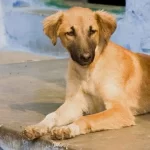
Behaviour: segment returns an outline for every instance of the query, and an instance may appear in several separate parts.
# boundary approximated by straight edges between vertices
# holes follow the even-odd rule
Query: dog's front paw
[[[32,140],[40,137],[48,133],[49,129],[48,127],[40,125],[33,125],[26,127],[22,133],[23,137],[27,138],[28,140]]]
[[[62,127],[57,127],[53,128],[50,132],[51,136],[51,138],[55,140],[59,140],[68,139],[72,137],[71,134],[71,130],[66,126]]]
[[[79,127],[76,125],[72,124],[70,125],[61,127],[57,127],[53,128],[50,132],[51,136],[52,139],[56,140],[60,140],[72,138],[80,134]]]

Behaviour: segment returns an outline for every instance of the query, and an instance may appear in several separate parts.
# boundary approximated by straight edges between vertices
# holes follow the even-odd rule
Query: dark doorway
[[[101,4],[110,5],[123,6],[125,6],[125,0],[88,0],[89,3]]]

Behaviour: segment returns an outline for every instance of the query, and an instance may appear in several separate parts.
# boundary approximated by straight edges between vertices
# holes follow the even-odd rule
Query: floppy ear
[[[116,18],[112,15],[104,11],[96,11],[95,13],[96,19],[99,25],[99,27],[102,29],[100,29],[102,32],[104,39],[105,42],[109,42],[107,41],[109,40],[111,35],[112,35],[116,28]]]
[[[57,39],[57,35],[58,37],[57,32],[59,27],[62,21],[63,12],[59,11],[61,12],[58,12],[44,19],[43,24],[43,28],[44,32],[51,40],[54,46],[55,44],[56,46]]]

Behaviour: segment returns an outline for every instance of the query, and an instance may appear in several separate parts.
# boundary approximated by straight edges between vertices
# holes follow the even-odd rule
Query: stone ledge
[[[137,117],[136,121],[137,125],[132,127],[115,130],[93,133],[85,135],[82,135],[72,139],[61,141],[52,141],[48,135],[38,140],[34,141],[25,141],[20,135],[20,131],[27,125],[33,124],[38,122],[43,119],[45,115],[55,110],[63,103],[65,95],[65,84],[64,77],[66,72],[67,64],[67,60],[44,60],[46,61],[33,62],[29,62],[14,64],[0,65],[0,126],[0,147],[4,148],[8,147],[17,150],[28,150],[30,146],[30,150],[43,150],[48,149],[59,150],[63,149],[86,150],[117,150],[150,150],[150,143],[149,145],[150,138],[150,114]]]

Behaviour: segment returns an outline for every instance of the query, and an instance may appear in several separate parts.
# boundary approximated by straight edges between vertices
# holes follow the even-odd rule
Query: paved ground
[[[47,114],[53,111],[60,106],[64,99],[65,93],[65,83],[64,78],[67,65],[67,60],[44,60],[37,62],[28,62],[12,64],[1,64],[0,67],[0,127],[0,147],[5,150],[9,149],[18,150],[46,150],[50,149],[57,150],[57,148],[53,145],[68,147],[68,149],[83,150],[117,150],[150,150],[150,115],[138,117],[137,121],[137,125],[133,127],[116,130],[101,132],[94,133],[86,135],[79,136],[73,139],[62,141],[51,141],[48,136],[43,138],[43,139],[31,142],[28,142],[21,138],[20,134],[19,134],[22,129],[22,126],[24,126],[38,122]],[[58,148],[58,150],[66,148]]]
[[[4,50],[0,50],[0,64],[6,64],[17,63],[26,62],[30,61],[29,62],[34,61],[47,60],[54,59],[56,58],[44,55],[37,54],[29,52],[19,51],[12,51]]]

